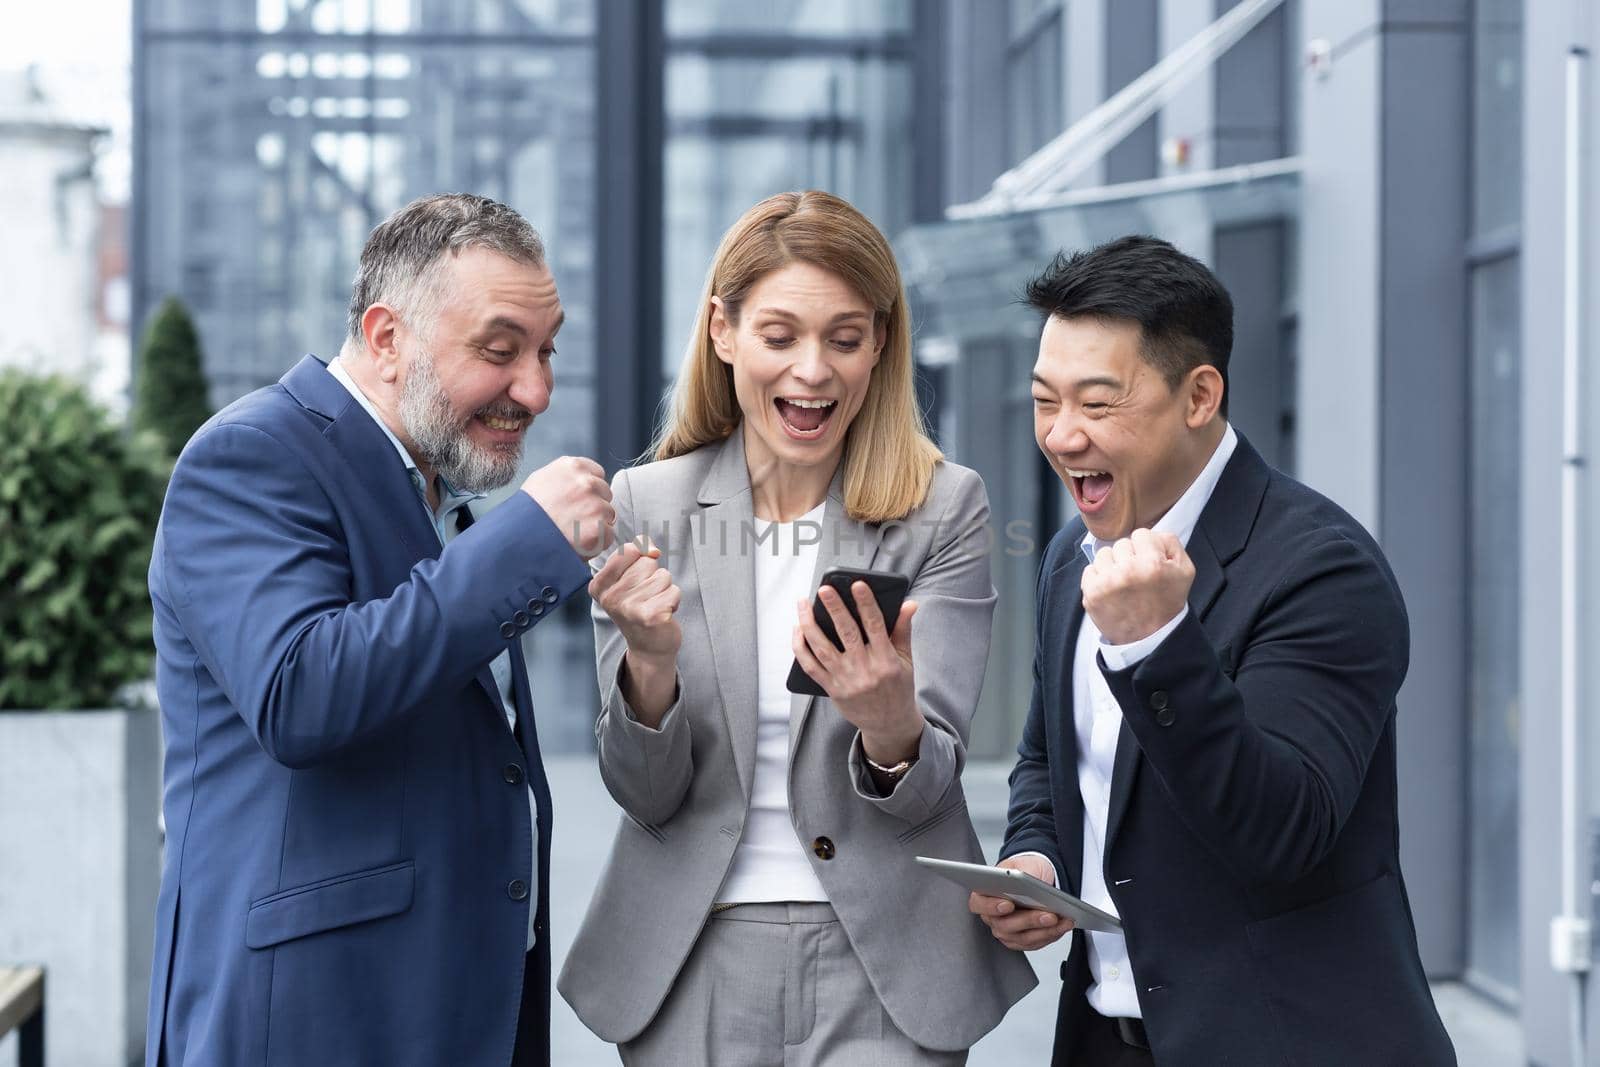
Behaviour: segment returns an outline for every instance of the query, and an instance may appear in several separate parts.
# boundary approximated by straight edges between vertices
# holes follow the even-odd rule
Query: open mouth
[[[520,435],[528,424],[529,420],[525,417],[507,417],[485,414],[479,414],[476,419],[498,435]]]
[[[1103,506],[1111,491],[1114,484],[1114,475],[1103,470],[1063,468],[1068,477],[1075,504],[1081,513],[1092,514],[1096,512]]]
[[[822,436],[837,407],[837,401],[817,398],[777,398],[774,403],[786,432],[792,437],[799,440],[811,440]]]

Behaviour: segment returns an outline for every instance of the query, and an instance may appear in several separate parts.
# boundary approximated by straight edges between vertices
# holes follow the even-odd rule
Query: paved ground
[[[571,943],[607,853],[618,812],[603,787],[590,755],[552,759],[549,770],[555,796],[556,826],[553,841],[554,949],[557,971]],[[1047,1062],[1053,1023],[1057,974],[1064,952],[1054,947],[1031,957],[1042,985],[1011,1010],[1001,1025],[974,1048],[970,1063],[975,1067],[1020,1067]],[[1440,1010],[1457,1046],[1461,1067],[1518,1067],[1525,1063],[1518,1028],[1510,1018],[1458,984],[1442,984],[1435,991]],[[968,768],[965,778],[971,810],[989,856],[994,854],[1003,825],[1006,766],[981,763]],[[615,1050],[590,1034],[558,996],[553,1006],[553,1061],[559,1067],[616,1064]],[[0,1040],[0,1066],[16,1063],[15,1036]]]
[[[553,839],[553,947],[558,972],[607,855],[618,812],[601,783],[591,756],[552,759],[549,769],[555,803],[556,824]],[[1015,1067],[1047,1063],[1058,985],[1054,979],[1065,953],[1058,945],[1031,956],[1042,985],[1012,1009],[1001,1025],[974,1048],[970,1063],[975,1067]],[[1438,1004],[1457,1046],[1462,1067],[1517,1067],[1525,1062],[1515,1023],[1462,986],[1447,984],[1436,988]],[[970,807],[987,853],[993,856],[1003,827],[1006,767],[995,763],[970,766],[965,777]],[[617,1063],[614,1050],[591,1034],[558,996],[553,1007],[553,1061],[561,1067],[582,1067]]]

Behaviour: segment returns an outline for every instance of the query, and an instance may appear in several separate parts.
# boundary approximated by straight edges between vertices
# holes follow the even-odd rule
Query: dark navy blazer
[[[1408,622],[1399,588],[1378,546],[1357,522],[1328,500],[1268,466],[1242,436],[1187,546],[1196,570],[1187,619],[1140,664],[1105,676],[1125,716],[1113,765],[1104,876],[1122,918],[1142,1012],[1156,1062],[1166,1064],[1430,1066],[1456,1062],[1426,982],[1399,865],[1394,700],[1408,666]],[[1004,856],[1035,849],[1052,859],[1070,891],[1079,891],[1083,856],[1083,807],[1076,766],[1072,671],[1080,623],[1083,522],[1076,520],[1051,541],[1040,571],[1033,699],[1015,767]],[[1090,980],[1082,931],[1073,933],[1057,1024],[1056,1063],[1069,1063]]]
[[[587,582],[589,571],[537,503],[519,491],[442,549],[398,454],[375,422],[315,357],[306,357],[273,386],[252,393],[209,420],[184,450],[169,485],[150,570],[164,736],[165,867],[159,899],[146,1054],[149,1064],[509,1064],[524,980],[528,909],[536,906],[538,944],[530,980],[548,994],[550,802],[518,636]],[[510,649],[521,743],[508,728],[489,664]],[[529,786],[538,797],[538,888],[530,891]]]

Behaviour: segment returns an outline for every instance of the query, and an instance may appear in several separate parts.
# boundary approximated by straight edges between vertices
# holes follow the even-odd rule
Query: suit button
[[[516,627],[509,621],[501,624],[499,631],[502,637],[506,639],[513,639],[517,634]]]
[[[514,901],[522,901],[528,898],[528,888],[526,883],[519,878],[510,882],[507,888],[508,896]]]
[[[541,592],[542,599],[548,604],[555,604],[559,598],[557,592],[552,588],[546,585]]]
[[[523,780],[523,773],[522,768],[517,764],[513,763],[505,766],[503,770],[503,777],[505,782],[512,785],[520,784]]]
[[[1168,727],[1174,724],[1175,718],[1175,714],[1173,710],[1169,708],[1164,708],[1156,713],[1155,718],[1157,724],[1163,727]]]
[[[528,626],[532,620],[526,612],[518,610],[514,615],[512,620],[515,625],[520,628]]]
[[[835,844],[828,838],[823,836],[815,839],[812,844],[812,850],[819,859],[826,861],[831,860],[836,854]]]
[[[542,616],[545,612],[546,606],[543,602],[537,601],[530,601],[529,610],[530,614],[536,618]]]
[[[1152,692],[1149,698],[1149,705],[1153,710],[1160,711],[1166,709],[1169,703],[1168,694],[1162,690],[1157,690]]]

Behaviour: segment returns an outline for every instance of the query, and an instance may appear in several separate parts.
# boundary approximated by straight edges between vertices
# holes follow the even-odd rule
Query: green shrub
[[[15,371],[0,371],[0,708],[105,708],[125,684],[147,678],[152,655],[151,611],[146,574],[164,488],[166,466],[154,435],[129,436],[78,387],[60,378],[42,378]]]
[[[177,298],[169,296],[161,304],[151,319],[141,344],[132,420],[135,428],[152,431],[158,435],[168,455],[175,457],[193,434],[211,414],[199,338],[190,316]]]

